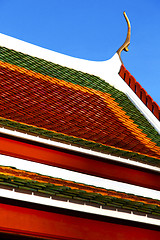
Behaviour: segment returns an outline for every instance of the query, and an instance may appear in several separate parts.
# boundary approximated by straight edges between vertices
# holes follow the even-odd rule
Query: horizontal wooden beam
[[[25,203],[19,205],[21,206],[2,203],[0,203],[0,233],[7,233],[20,235],[25,236],[36,237],[44,239],[75,240],[85,239],[90,240],[105,239],[110,240],[117,239],[121,239],[126,240],[130,239],[153,240],[160,239],[160,231],[152,226],[148,227],[139,223],[136,225],[125,221],[125,224],[119,220],[106,218],[101,219],[97,216],[83,215],[81,213],[77,214],[72,213],[65,210],[58,211],[53,208],[48,211],[42,207],[42,209],[34,207],[25,206]]]
[[[68,151],[61,149],[47,147],[47,145],[32,143],[34,142],[26,141],[27,142],[17,139],[12,139],[2,136],[0,138],[0,153],[3,154],[28,160],[59,167],[92,175],[107,178],[113,180],[119,181],[136,185],[153,189],[160,190],[160,173],[154,171],[136,167],[126,164],[118,163],[118,162],[105,159],[98,157],[91,156],[86,154],[79,154],[73,151]]]

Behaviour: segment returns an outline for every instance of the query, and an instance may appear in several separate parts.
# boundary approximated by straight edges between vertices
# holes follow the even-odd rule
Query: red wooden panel
[[[135,88],[136,80],[135,79],[131,74],[130,79],[130,87],[135,93]]]
[[[153,100],[150,95],[147,95],[147,107],[148,107],[151,112],[152,110],[152,108]]]
[[[143,87],[141,90],[141,98],[142,102],[146,105],[146,101],[147,93],[145,89]]]
[[[124,81],[126,69],[123,64],[122,66],[121,64],[121,68],[119,74],[120,76]]]
[[[136,94],[140,99],[141,93],[141,88],[142,88],[140,84],[137,82],[136,83]]]
[[[140,168],[131,168],[131,166],[122,164],[118,164],[115,162],[109,161],[96,157],[84,155],[77,155],[73,152],[65,152],[58,150],[50,149],[43,147],[30,144],[3,137],[0,137],[0,153],[15,157],[16,157],[50,165],[64,168],[85,173],[114,180],[120,181],[137,185],[141,186],[155,189],[160,190],[160,174]]]
[[[129,71],[126,70],[125,75],[125,79],[124,77],[125,82],[129,85],[130,80],[129,80],[131,76],[129,72]]]
[[[159,114],[160,116],[160,109],[157,103],[155,102],[153,102],[153,112],[156,117],[160,120],[159,117],[160,119]]]
[[[153,230],[136,226],[120,224],[113,222],[105,220],[104,219],[100,221],[94,218],[83,218],[82,215],[80,217],[71,215],[65,215],[64,213],[60,213],[37,210],[18,206],[14,206],[0,203],[0,232],[7,232],[21,234],[28,236],[32,236],[45,238],[50,239],[68,239],[99,240],[103,239],[112,240],[129,240],[127,239],[133,240],[137,239],[144,240],[156,240],[160,239],[160,231]]]

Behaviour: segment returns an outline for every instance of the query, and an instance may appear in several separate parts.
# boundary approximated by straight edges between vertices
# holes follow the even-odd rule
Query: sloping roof
[[[51,195],[53,199],[62,200],[68,200],[75,203],[83,204],[84,202],[89,205],[96,204],[96,207],[100,205],[104,208],[117,208],[121,211],[127,210],[130,211],[134,211],[137,215],[137,212],[142,213],[160,216],[160,201],[149,198],[134,195],[121,192],[117,192],[113,190],[108,190],[106,189],[74,182],[57,178],[46,176],[31,172],[28,172],[21,170],[9,167],[0,166],[0,184],[1,188],[10,189],[10,190],[15,189],[16,192],[19,192],[31,194],[33,193],[37,196],[50,197]]]
[[[9,49],[4,47],[0,47],[0,74],[1,78],[0,99],[1,110],[0,115],[0,125],[5,127],[51,139],[106,153],[110,153],[117,156],[121,156],[146,163],[159,166],[160,154],[160,136],[155,129],[133,104],[124,93],[115,88],[99,77],[69,68],[58,65],[48,61]]]

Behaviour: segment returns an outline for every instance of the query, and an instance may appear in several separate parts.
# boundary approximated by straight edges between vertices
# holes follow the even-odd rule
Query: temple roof
[[[1,78],[0,99],[1,112],[0,113],[0,126],[49,139],[97,151],[127,158],[149,164],[159,166],[160,154],[160,136],[155,125],[148,120],[131,99],[126,94],[98,76],[80,71],[54,63],[52,62],[4,47],[0,47],[0,74]],[[122,81],[118,84],[125,82],[119,77]],[[155,118],[153,113],[149,113]]]
[[[133,91],[133,81],[127,81],[129,73],[122,64],[117,54],[114,55],[112,59],[102,62],[92,62],[83,60],[79,60],[65,56],[58,55],[50,51],[39,48],[7,37],[8,41],[5,42],[2,36],[3,42],[0,37],[0,129],[2,133],[4,129],[12,132],[13,137],[17,133],[40,138],[42,143],[45,145],[47,140],[53,143],[55,142],[69,146],[74,146],[82,152],[88,149],[97,153],[97,155],[103,158],[101,154],[120,157],[127,161],[129,159],[136,162],[140,162],[145,164],[160,167],[160,125],[155,104],[152,110],[149,104],[145,105],[143,100],[137,91]],[[159,200],[127,193],[127,191],[119,192],[115,190],[101,187],[75,180],[67,180],[40,174],[19,168],[4,166],[0,166],[0,187],[4,193],[4,197],[14,198],[20,200],[26,200],[44,204],[49,199],[60,202],[60,207],[67,207],[66,205],[62,206],[61,201],[72,203],[80,206],[78,212],[84,205],[100,208],[105,211],[105,209],[115,210],[122,213],[125,212],[134,215],[143,217],[147,214],[148,218],[155,219],[159,222],[160,212],[160,202]],[[28,195],[33,197],[33,200],[28,200]],[[23,159],[24,155],[19,157],[18,161]],[[23,140],[19,134],[19,141]],[[23,194],[22,198],[17,194]],[[36,141],[34,137],[30,140]],[[141,219],[142,222],[147,220]],[[52,166],[48,166],[51,170]],[[88,209],[85,211],[92,211]]]

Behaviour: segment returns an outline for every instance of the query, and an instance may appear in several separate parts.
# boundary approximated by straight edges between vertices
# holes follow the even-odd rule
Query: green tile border
[[[112,147],[107,146],[102,144],[89,141],[79,138],[66,135],[65,135],[61,133],[57,133],[47,130],[23,124],[9,120],[1,118],[0,119],[0,126],[26,133],[48,139],[70,144],[76,146],[81,147],[95,151],[108,154],[133,160],[147,164],[155,166],[160,167],[160,160],[155,158],[149,157],[145,155],[134,152],[131,152],[122,150]]]
[[[108,207],[114,207],[120,209],[125,209],[127,210],[141,212],[147,214],[151,214],[155,215],[160,216],[160,207],[156,205],[152,204],[148,204],[141,202],[136,201],[132,201],[127,199],[118,198],[110,196],[105,196],[98,193],[93,193],[87,192],[83,190],[72,189],[72,188],[64,186],[59,186],[52,184],[48,183],[44,183],[32,180],[25,180],[17,177],[0,174],[0,186],[8,187],[11,188],[15,188],[15,190],[24,191],[29,191],[34,192],[38,194],[45,194],[49,196],[55,196],[60,198],[76,200],[92,204],[96,204]],[[131,194],[127,194],[129,198],[129,196],[134,196]],[[153,200],[150,198],[144,198],[146,199]]]

